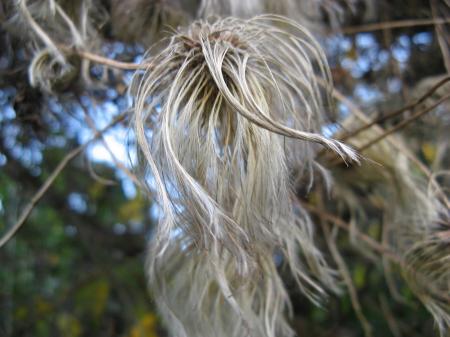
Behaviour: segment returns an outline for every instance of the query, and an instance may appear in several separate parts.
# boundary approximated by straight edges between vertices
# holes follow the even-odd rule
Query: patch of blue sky
[[[356,65],[360,71],[364,73],[368,72],[371,68],[371,62],[369,58],[367,57],[358,57],[356,61]]]
[[[103,140],[98,140],[94,142],[91,146],[89,146],[87,151],[88,157],[94,161],[112,165],[114,165],[115,161],[116,160],[129,167],[128,160],[127,148],[126,144],[123,139],[119,139],[122,137],[117,137],[117,132],[111,131],[103,135]],[[108,150],[103,143],[107,143],[106,144],[113,154],[115,158],[113,158]]]
[[[398,78],[389,78],[387,81],[387,87],[389,92],[392,93],[399,93],[402,87],[402,81]]]
[[[136,55],[133,60],[134,63],[141,63],[143,61],[144,57],[144,55],[140,54],[141,55]]]
[[[6,87],[1,89],[0,90],[0,106],[2,106],[6,104],[11,101],[11,99],[15,96],[16,92],[16,89],[12,87]]]
[[[16,116],[15,110],[13,109],[12,105],[8,104],[1,106],[0,122],[6,120],[11,120],[15,118]]]
[[[137,189],[135,185],[131,179],[122,171],[118,169],[116,176],[120,179],[121,183],[122,190],[126,198],[131,200],[135,198],[137,194]]]
[[[388,62],[390,57],[390,53],[386,50],[380,50],[377,55],[376,58],[375,62],[373,64],[373,70],[376,71],[380,70],[381,69],[385,66],[386,66]]]
[[[49,146],[56,147],[62,147],[66,145],[67,143],[67,141],[65,137],[61,135],[52,135],[47,139],[47,143]]]
[[[360,33],[356,35],[355,39],[356,45],[358,48],[367,49],[377,48],[378,44],[373,34],[371,33]]]
[[[125,85],[126,84],[127,86],[130,85],[132,78],[133,80],[134,72],[130,71],[127,71],[123,73],[123,75],[122,79]]]
[[[67,202],[70,208],[74,211],[78,213],[84,213],[86,212],[88,207],[87,204],[86,198],[81,194],[76,192],[71,192],[73,193],[70,193],[67,199]]]
[[[118,91],[113,88],[110,88],[106,89],[106,95],[108,99],[114,99],[118,97]]]
[[[7,157],[4,154],[0,153],[0,167],[6,165],[7,161]]]
[[[97,64],[93,64],[90,68],[90,74],[95,78],[100,79],[102,76],[105,70],[106,69],[102,66]]]
[[[349,107],[345,104],[341,102],[339,102],[338,101],[337,106],[339,117],[342,120],[349,116],[350,115],[350,111]]]
[[[353,45],[352,40],[348,37],[341,37],[340,39],[339,46],[341,51],[345,52],[350,51]]]
[[[355,97],[363,103],[366,104],[371,104],[376,102],[380,100],[383,96],[381,92],[377,89],[371,86],[361,83],[360,83],[355,86],[354,93]]]
[[[120,107],[116,103],[115,101],[110,100],[102,103],[103,104],[98,105],[98,112],[102,114],[107,119],[108,123],[114,119],[121,111]]]
[[[127,226],[121,223],[117,223],[113,225],[113,230],[114,234],[119,235],[124,235],[127,231]]]
[[[113,58],[113,59],[117,57],[117,55],[123,54],[125,50],[125,44],[121,42],[117,41],[110,43],[105,43],[102,47],[102,52],[105,56],[109,58]]]
[[[32,147],[24,147],[17,145],[11,150],[11,151],[14,157],[15,157],[21,161],[24,165],[30,168],[40,164],[41,163],[43,158],[42,153],[39,148],[31,146]]]
[[[54,113],[61,113],[63,110],[63,108],[59,101],[55,98],[54,97],[50,97],[48,100],[48,106],[50,110]],[[83,96],[80,98],[83,99]]]
[[[134,220],[131,220],[128,224],[129,232],[132,234],[139,234],[143,233],[143,232],[146,227],[143,222]]]
[[[333,137],[333,136],[339,129],[339,128],[338,124],[334,123],[330,123],[323,126],[322,125],[321,131],[322,135],[326,137]]]
[[[11,149],[15,147],[17,141],[17,137],[19,134],[20,130],[19,126],[12,124],[7,124],[2,127],[2,131],[4,135],[4,146],[9,149]]]
[[[158,220],[162,214],[162,210],[160,206],[156,203],[152,203],[151,207],[149,209],[149,213],[150,217],[154,220]]]
[[[401,63],[405,63],[409,58],[411,53],[411,42],[409,37],[405,35],[402,35],[398,37],[396,41],[391,48],[391,51],[393,56],[397,61]]]
[[[336,52],[346,52],[350,50],[352,46],[352,42],[350,38],[338,35],[328,37],[325,41],[325,49],[330,51],[331,52],[335,53]]]
[[[428,32],[421,32],[416,34],[412,37],[412,39],[413,43],[417,45],[427,45],[427,46],[431,45],[432,41],[433,41],[433,37],[432,33]]]

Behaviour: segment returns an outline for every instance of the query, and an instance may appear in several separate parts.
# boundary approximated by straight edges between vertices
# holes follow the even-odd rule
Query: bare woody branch
[[[0,239],[0,248],[2,248],[15,234],[23,225],[26,221],[34,208],[52,185],[58,176],[71,161],[84,151],[87,146],[93,141],[102,135],[106,131],[126,118],[126,114],[124,113],[115,118],[114,120],[101,130],[95,133],[93,137],[88,141],[74,149],[65,156],[46,180],[22,211],[17,221]]]

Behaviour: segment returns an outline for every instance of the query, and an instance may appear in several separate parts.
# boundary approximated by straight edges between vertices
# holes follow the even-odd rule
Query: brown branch
[[[429,179],[431,183],[436,189],[441,198],[447,207],[450,207],[450,203],[447,198],[441,187],[437,182],[433,174],[427,166],[419,160],[415,154],[407,148],[400,142],[396,139],[392,137],[388,137],[387,141],[399,151],[402,153]],[[355,104],[349,99],[345,95],[335,88],[331,88],[325,87],[329,90],[331,90],[333,97],[348,107],[350,111],[356,118],[365,123],[370,123],[369,117]],[[382,134],[387,131],[379,125],[372,125],[375,131]],[[324,85],[323,82],[319,80],[319,84]]]
[[[450,74],[450,53],[449,49],[447,45],[449,42],[448,35],[445,33],[443,24],[441,23],[435,25],[435,30],[443,58],[444,64],[446,68],[448,74]],[[438,14],[438,4],[436,0],[430,0],[431,11],[433,18],[436,18]]]
[[[381,134],[360,147],[356,148],[356,151],[363,152],[370,147],[374,145],[390,135],[400,130],[408,125],[412,122],[418,119],[427,113],[433,110],[442,103],[446,100],[450,98],[450,94],[448,94],[437,101],[437,102],[423,110],[417,112],[410,117],[402,121],[398,124],[391,128],[387,130],[383,130]],[[448,208],[450,204],[445,194],[442,189],[436,181],[433,175],[425,165],[410,152],[405,152],[408,158],[414,162],[426,175],[431,182],[437,189],[438,195]],[[333,165],[337,165],[343,162],[341,158],[337,158],[330,163]]]
[[[450,22],[450,18],[437,18],[435,19],[417,19],[396,21],[392,21],[376,23],[357,26],[349,27],[344,27],[341,29],[342,33],[347,34],[354,34],[362,32],[366,32],[377,31],[387,29],[393,29],[413,27],[424,26],[429,26],[438,25]]]
[[[99,131],[88,141],[74,149],[65,156],[46,180],[22,211],[17,221],[0,239],[0,248],[2,248],[14,235],[22,226],[28,218],[34,208],[42,198],[60,174],[68,164],[68,163],[76,157],[93,141],[103,134],[107,130],[118,123],[124,120],[127,114],[121,114],[109,124],[101,130]]]
[[[352,306],[359,321],[363,329],[365,337],[369,337],[373,336],[373,329],[370,323],[364,314],[362,308],[356,288],[353,281],[348,267],[344,259],[340,253],[335,241],[333,234],[328,227],[328,224],[324,221],[320,221],[322,226],[323,231],[325,235],[325,239],[328,245],[331,254],[336,263],[345,284],[347,288],[349,293]]]
[[[364,25],[353,27],[348,27],[342,28],[342,33],[352,34],[360,32],[388,29],[418,26],[423,26],[438,25],[450,22],[450,19],[446,18],[441,19],[408,20],[400,21],[386,22]],[[125,70],[132,70],[147,69],[151,64],[141,64],[114,60],[88,51],[62,45],[58,45],[58,48],[66,52],[76,54],[88,60],[111,68],[115,68]]]
[[[74,54],[92,62],[103,65],[110,68],[115,68],[125,70],[133,70],[146,69],[150,64],[140,64],[136,63],[119,61],[100,55],[84,50],[77,48],[73,47],[69,47],[65,45],[58,45],[58,47],[65,52],[70,54]]]
[[[388,258],[393,262],[406,271],[411,271],[410,267],[406,264],[404,260],[388,247],[381,244],[380,243],[364,233],[356,229],[354,233],[360,239],[366,243],[368,247]],[[296,198],[295,200],[300,203],[303,208],[318,216],[321,219],[329,222],[334,224],[348,232],[350,232],[351,225],[335,215],[326,211],[325,209],[320,209],[317,207],[300,200],[301,199]],[[449,301],[450,299],[447,294],[443,294],[430,288],[430,292],[435,296],[445,301]],[[428,275],[422,274],[419,270],[419,274],[426,278]]]
[[[442,103],[446,100],[450,98],[450,93],[440,99],[435,103],[429,107],[423,110],[417,112],[410,117],[402,121],[393,127],[387,130],[383,133],[374,139],[363,145],[356,150],[362,152],[373,145],[377,143],[386,137],[400,130],[427,113],[433,110]]]
[[[84,58],[93,62],[98,63],[104,65],[108,67],[116,68],[126,70],[133,70],[144,69],[148,66],[145,64],[141,64],[119,61],[115,60],[99,55],[86,51],[75,50],[75,53]]]
[[[432,88],[417,100],[397,110],[384,114],[378,118],[375,119],[369,123],[367,123],[360,127],[345,134],[338,139],[344,141],[351,137],[352,137],[369,128],[376,124],[379,124],[389,119],[399,115],[404,112],[412,109],[423,102],[433,94],[437,90],[446,83],[450,81],[450,76],[446,76],[446,77],[437,82]]]
[[[358,230],[355,230],[355,234],[359,239],[363,241],[372,249],[381,254],[386,256],[394,262],[398,264],[402,264],[401,258],[396,255],[391,249],[382,245],[378,242],[369,236],[363,233]],[[337,216],[330,213],[325,210],[321,210],[314,206],[306,203],[299,200],[302,206],[309,211],[315,214],[320,218],[334,224],[348,232],[350,232],[351,225],[346,222]]]
[[[100,134],[100,139],[103,145],[112,159],[115,165],[127,175],[129,179],[133,181],[136,185],[139,185],[139,182],[136,176],[119,160],[110,147],[102,134],[101,136]],[[84,113],[85,119],[90,129],[95,133],[99,131],[95,125],[95,124],[93,120],[89,115],[86,108],[83,104],[80,99],[78,99],[80,106],[81,106]],[[105,178],[101,178],[102,180]]]

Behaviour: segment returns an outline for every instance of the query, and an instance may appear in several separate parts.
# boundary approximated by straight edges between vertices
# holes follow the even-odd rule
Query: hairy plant
[[[186,9],[182,7],[180,1],[172,0],[111,0],[111,23],[114,35],[120,39],[128,43],[136,41],[148,46],[158,41],[169,31],[170,27],[176,27],[181,24],[186,24],[192,15]]]
[[[198,11],[198,17],[208,17],[214,15],[227,16],[231,16],[247,18],[256,15],[261,14],[265,12],[265,1],[259,0],[240,1],[232,0],[201,0]]]
[[[450,225],[448,209],[441,213],[427,229],[420,231],[416,233],[417,237],[416,242],[405,252],[405,276],[414,292],[432,314],[441,333],[443,336],[450,328]]]
[[[267,0],[251,0],[247,1],[233,0],[201,0],[198,13],[199,17],[208,17],[212,15],[231,16],[246,18],[252,17],[256,15],[268,13],[282,15],[295,20],[308,28],[315,29],[322,27],[327,23],[334,27],[338,27],[344,19],[345,10],[355,11],[357,0],[332,1],[328,0],[279,0],[275,1]]]
[[[308,32],[293,21],[276,16],[262,16],[247,20],[229,18],[212,21],[197,21],[174,35],[165,49],[146,58],[143,63],[148,68],[135,76],[130,92],[134,100],[134,126],[145,183],[150,193],[157,195],[162,215],[148,255],[148,271],[151,285],[175,336],[209,336],[212,330],[215,336],[291,336],[283,317],[283,311],[290,306],[285,289],[276,271],[274,255],[278,254],[289,268],[301,289],[311,299],[317,302],[323,291],[320,284],[336,289],[333,275],[313,241],[313,230],[307,213],[293,202],[293,170],[309,177],[318,165],[314,159],[317,144],[321,144],[346,160],[357,161],[356,153],[346,145],[319,134],[325,109],[329,109],[328,96],[319,88],[318,77],[329,83],[330,77],[325,58],[320,48]],[[232,330],[224,326],[235,318],[240,322]],[[187,299],[182,302],[180,292],[187,292]],[[197,294],[202,294],[204,301],[197,302]],[[289,31],[281,29],[276,25],[284,25]],[[172,323],[175,317],[180,324]]]
[[[449,328],[450,316],[449,296],[450,288],[448,263],[450,256],[448,230],[448,206],[445,196],[429,192],[426,180],[414,171],[408,158],[393,148],[386,138],[364,150],[363,154],[369,161],[360,167],[347,170],[338,168],[332,171],[336,181],[334,190],[336,199],[345,204],[354,218],[352,224],[363,226],[366,219],[373,218],[373,214],[379,213],[383,221],[383,242],[401,257],[400,265],[407,281],[412,290],[434,317],[442,334]],[[350,138],[348,142],[358,148],[378,135],[375,126]],[[355,121],[353,116],[343,123],[347,129],[355,129]]]
[[[13,13],[8,21],[7,25],[12,32],[20,36],[36,51],[29,68],[30,83],[34,86],[38,86],[48,92],[52,92],[64,89],[74,81],[81,69],[84,79],[89,81],[89,62],[78,57],[70,51],[72,47],[76,48],[94,50],[98,43],[98,27],[104,20],[104,13],[101,6],[91,0],[76,1],[36,0],[16,0],[12,9]]]

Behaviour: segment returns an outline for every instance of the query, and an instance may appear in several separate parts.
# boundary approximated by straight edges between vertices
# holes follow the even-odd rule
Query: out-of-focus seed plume
[[[394,148],[388,139],[383,139],[369,147],[362,153],[367,160],[363,165],[345,170],[337,168],[332,171],[335,181],[334,194],[339,203],[345,204],[354,218],[352,223],[363,227],[366,219],[373,218],[376,213],[383,219],[383,242],[401,258],[400,264],[406,279],[412,290],[434,317],[440,331],[444,333],[450,326],[450,279],[449,258],[450,260],[449,211],[445,196],[434,191],[430,193],[426,178],[417,172],[406,155]],[[358,148],[380,134],[373,126],[346,141]],[[351,117],[343,123],[348,130],[356,129],[355,118]],[[399,136],[396,141],[402,141]]]
[[[313,30],[320,30],[326,27],[338,28],[349,13],[356,13],[357,9],[363,8],[368,11],[373,0],[366,0],[362,1],[354,0],[345,0],[341,1],[327,0],[250,0],[246,1],[234,0],[201,0],[198,12],[198,16],[206,18],[212,15],[227,16],[232,16],[244,18],[252,17],[256,15],[268,13],[286,16]]]
[[[97,32],[100,25],[105,19],[105,13],[100,5],[91,0],[76,1],[36,0],[19,0],[14,2],[13,13],[7,23],[7,27],[14,33],[22,38],[36,51],[29,68],[29,75],[31,84],[39,87],[48,92],[62,91],[70,85],[78,76],[81,68],[85,70],[81,72],[85,79],[89,81],[89,74],[86,70],[88,61],[79,58],[76,54],[71,52],[70,48],[94,50],[98,43],[99,39]]]
[[[192,19],[192,13],[182,6],[181,1],[171,0],[111,0],[111,23],[114,35],[120,39],[128,43],[133,42],[140,42],[147,46],[157,42],[167,34],[170,29],[178,26],[187,24],[189,19]],[[185,1],[188,8],[193,6],[192,1]]]

